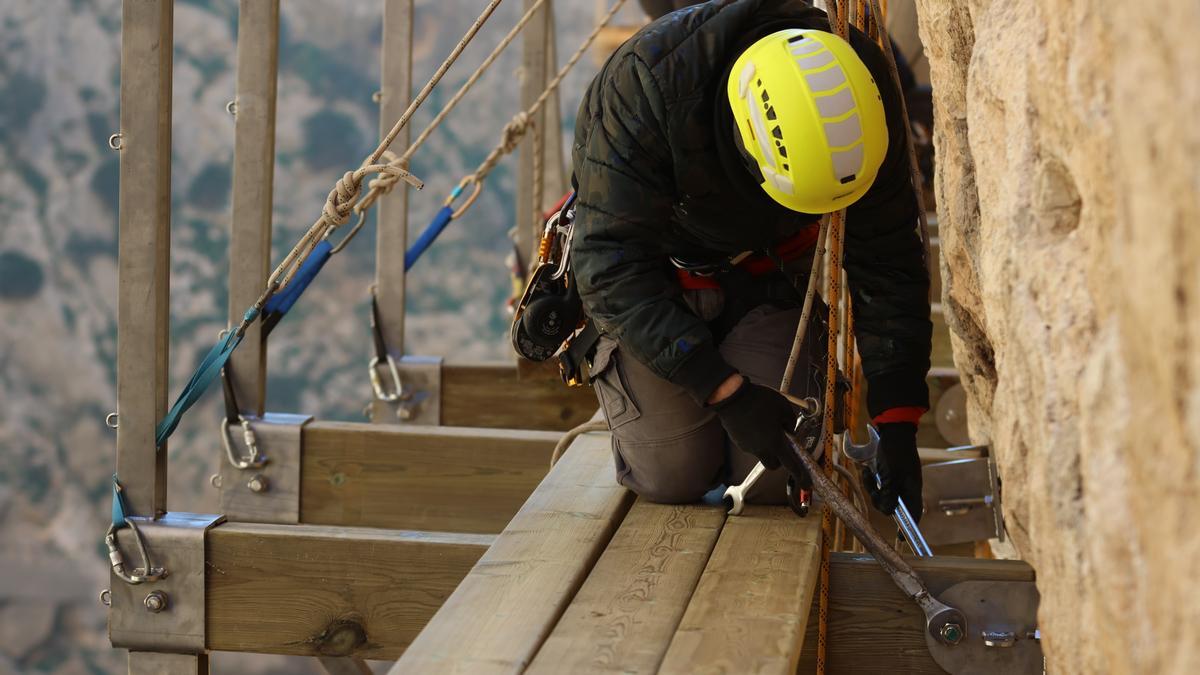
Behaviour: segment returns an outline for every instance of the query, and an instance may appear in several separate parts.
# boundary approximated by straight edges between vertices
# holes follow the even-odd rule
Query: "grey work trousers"
[[[618,482],[649,501],[664,503],[687,503],[697,501],[715,487],[740,483],[757,462],[757,457],[736,448],[729,440],[713,410],[697,403],[685,390],[658,376],[636,359],[623,355],[616,341],[604,335],[599,342],[591,371],[593,384],[610,429]],[[778,389],[802,310],[759,305],[744,316],[718,346],[724,359],[752,382]],[[801,397],[813,396],[822,401],[827,334],[818,299],[789,393]],[[767,504],[785,503],[787,473],[779,468],[763,475],[748,495],[748,501]]]

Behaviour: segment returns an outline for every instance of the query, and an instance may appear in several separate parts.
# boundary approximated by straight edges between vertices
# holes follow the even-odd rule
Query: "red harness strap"
[[[819,235],[819,223],[813,223],[773,247],[772,252],[781,262],[789,262],[799,258],[813,248]],[[676,268],[676,275],[681,287],[686,290],[696,290],[719,289],[720,286],[715,277],[698,275]],[[776,263],[771,257],[764,255],[755,255],[742,260],[737,266],[756,276],[767,274],[777,269]]]

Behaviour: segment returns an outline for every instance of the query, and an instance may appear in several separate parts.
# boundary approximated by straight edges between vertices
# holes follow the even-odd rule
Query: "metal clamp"
[[[241,470],[262,468],[268,462],[268,458],[259,450],[257,438],[249,422],[245,417],[239,416],[240,423],[243,433],[243,441],[249,452],[249,457],[243,457],[240,452],[235,451],[232,445],[229,432],[229,419],[222,419],[220,427],[220,434],[228,462],[235,468]]]
[[[404,395],[402,382],[395,359],[389,353],[386,358],[386,364],[392,380],[393,391],[389,392],[385,389],[377,367],[382,363],[378,356],[372,358],[369,363],[369,377],[376,399],[384,402],[391,403],[401,400]]]
[[[221,462],[219,473],[212,477],[212,484],[220,490],[218,508],[231,519],[238,522],[259,522],[293,524],[299,522],[299,505],[302,428],[312,417],[305,415],[268,413],[259,418],[252,418],[244,423],[254,431],[257,449],[263,461],[259,466],[245,466],[231,462]]]
[[[113,646],[141,651],[157,651],[183,653],[203,653],[206,647],[205,622],[205,532],[223,521],[225,516],[182,513],[168,513],[157,519],[128,517],[129,529],[139,550],[151,549],[162,568],[170,568],[171,574],[147,575],[136,584],[112,582],[107,596],[109,607],[109,635]],[[124,529],[113,533],[113,546],[129,541]],[[125,580],[114,565],[114,576]]]

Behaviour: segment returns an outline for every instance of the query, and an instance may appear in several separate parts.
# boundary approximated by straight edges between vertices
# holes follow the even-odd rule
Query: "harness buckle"
[[[386,357],[386,364],[392,380],[393,391],[389,392],[385,389],[378,368],[382,360],[377,356],[372,358],[369,363],[369,378],[376,398],[381,401],[391,403],[402,399],[404,395],[402,382],[397,365],[393,357],[389,353]]]

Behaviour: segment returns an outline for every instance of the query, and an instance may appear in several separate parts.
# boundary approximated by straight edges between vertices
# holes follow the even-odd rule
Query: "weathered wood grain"
[[[917,675],[945,673],[928,654],[924,636],[924,616],[915,603],[905,598],[871,556],[834,552],[831,561],[831,583],[827,653],[827,672],[841,675],[872,674],[887,672]],[[995,580],[1028,581],[1035,579],[1032,568],[1024,561],[975,559],[954,557],[937,557],[910,561],[934,595],[963,580]],[[798,673],[815,673],[816,619],[816,602],[812,611]]]
[[[457,532],[498,533],[503,529],[548,472],[551,453],[560,436],[559,432],[318,422],[304,426],[301,480],[301,523]]]
[[[210,650],[327,656],[354,656],[369,659],[396,659],[484,552],[492,536],[300,525],[224,524],[207,534],[207,645]]]
[[[516,364],[489,363],[469,364],[446,364],[442,374],[442,425],[543,430],[567,430],[588,420],[599,406],[591,387],[567,387],[558,379],[557,372],[549,369],[539,369],[543,376],[518,379]]]
[[[747,507],[742,516],[729,517],[662,663],[659,673],[775,673],[790,675],[796,670],[819,569],[820,513],[799,519],[786,507]]]
[[[271,247],[273,182],[279,30],[279,0],[240,0],[238,16],[235,128],[232,194],[231,234],[229,244],[229,282],[228,317],[231,325],[238,325],[248,307],[254,304],[265,286],[269,271]],[[259,321],[248,328],[238,349],[232,354],[228,374],[242,412],[260,416],[264,413],[266,369],[266,346]]]
[[[703,505],[662,505],[639,500],[634,504],[583,585],[530,666],[526,674],[585,673],[655,673],[710,556],[726,517],[722,508]]]
[[[390,673],[519,673],[528,665],[605,548],[632,501],[632,494],[615,483],[608,434],[587,434],[576,440],[534,493],[409,648]]]
[[[117,403],[120,419],[116,444],[116,470],[124,485],[129,515],[153,516],[166,511],[166,448],[156,451],[155,428],[167,409],[169,338],[169,282],[170,260],[173,3],[150,0],[123,0],[122,11],[120,114],[121,148],[119,174]]]

